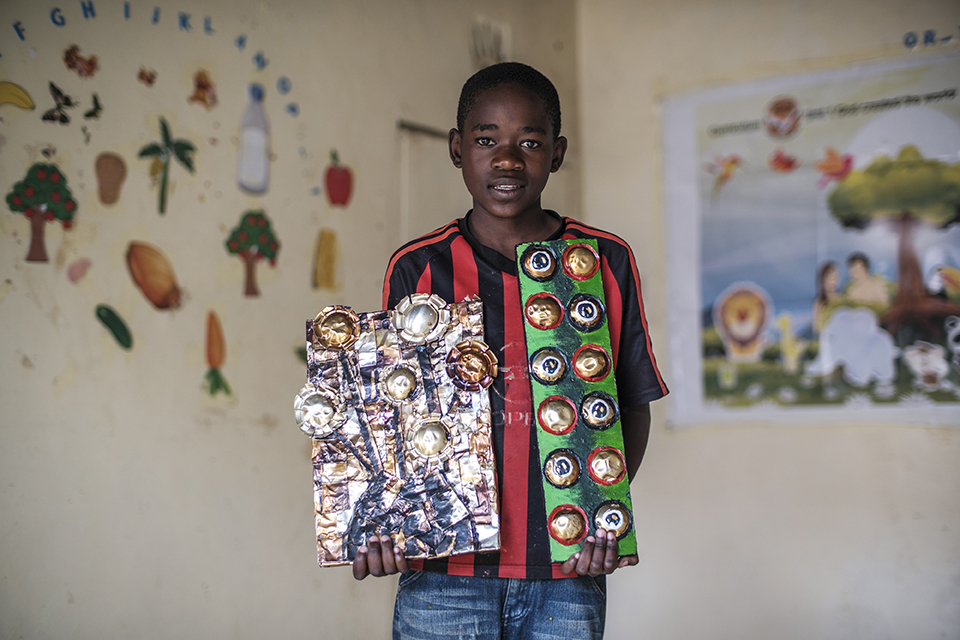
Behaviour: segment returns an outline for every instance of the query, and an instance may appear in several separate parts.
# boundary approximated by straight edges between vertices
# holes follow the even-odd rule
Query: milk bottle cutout
[[[250,84],[250,102],[241,123],[239,142],[238,181],[240,188],[252,193],[262,193],[267,190],[269,166],[269,127],[263,109],[264,90],[261,84]]]

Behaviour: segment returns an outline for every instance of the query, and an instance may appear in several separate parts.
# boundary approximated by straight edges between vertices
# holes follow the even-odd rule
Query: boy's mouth
[[[522,185],[515,183],[501,183],[491,185],[490,188],[494,191],[501,194],[506,195],[514,194],[522,188]]]

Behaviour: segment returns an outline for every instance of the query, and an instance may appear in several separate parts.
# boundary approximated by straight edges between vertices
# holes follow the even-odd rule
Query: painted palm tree
[[[147,144],[139,151],[139,158],[153,157],[155,162],[161,164],[161,179],[159,193],[159,213],[164,214],[166,210],[167,193],[170,163],[173,157],[190,172],[194,172],[193,160],[192,155],[196,149],[192,143],[184,139],[172,139],[168,125],[164,117],[159,117],[161,142]]]

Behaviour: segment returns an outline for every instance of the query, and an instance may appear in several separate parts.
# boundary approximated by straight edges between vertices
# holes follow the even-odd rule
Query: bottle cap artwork
[[[525,334],[545,501],[544,505],[553,561],[565,561],[581,547],[584,539],[600,530],[614,531],[618,539],[618,550],[621,555],[635,554],[637,549],[623,446],[623,439],[598,250],[595,240],[574,239],[524,244],[517,247],[521,300],[523,304]]]
[[[308,381],[294,400],[294,417],[301,431],[312,438],[318,559],[321,567],[352,563],[358,548],[373,534],[390,534],[408,558],[439,557],[499,549],[499,519],[488,388],[499,372],[496,357],[483,341],[482,305],[478,298],[450,305],[436,295],[416,294],[404,298],[394,310],[358,314],[347,306],[329,306],[306,325]]]

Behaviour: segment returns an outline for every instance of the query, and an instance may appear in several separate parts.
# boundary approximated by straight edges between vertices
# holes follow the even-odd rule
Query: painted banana
[[[19,86],[10,82],[2,81],[0,84],[0,105],[5,104],[12,104],[23,109],[31,110],[35,108],[35,104],[27,92]]]

